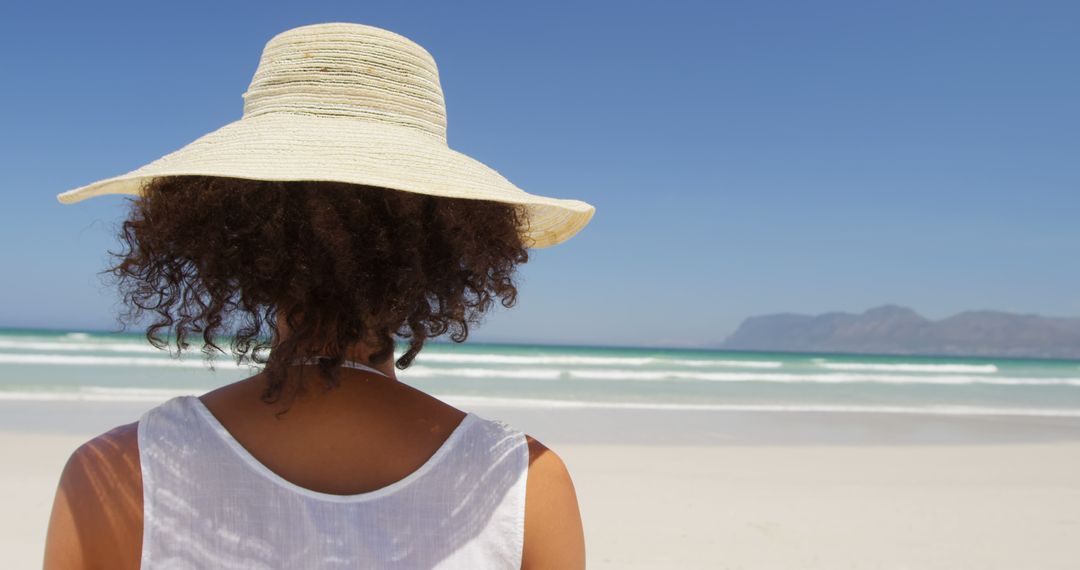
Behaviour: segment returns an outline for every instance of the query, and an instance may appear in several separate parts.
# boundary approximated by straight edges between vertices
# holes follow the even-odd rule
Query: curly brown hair
[[[140,196],[130,200],[130,212],[118,233],[124,251],[108,253],[118,262],[104,271],[119,288],[125,310],[117,317],[123,328],[151,312],[155,320],[146,329],[147,340],[161,350],[170,344],[158,334],[164,330],[174,336],[178,358],[192,333],[201,333],[206,360],[222,350],[218,336],[224,332],[237,363],[263,365],[266,382],[262,398],[267,404],[280,400],[287,368],[295,357],[320,355],[319,370],[327,388],[338,386],[338,371],[347,347],[360,340],[372,346],[371,365],[393,358],[395,335],[409,341],[408,350],[395,361],[397,369],[407,369],[427,340],[448,333],[452,342],[465,342],[471,324],[478,324],[497,298],[507,309],[517,302],[516,268],[530,259],[524,236],[529,214],[523,206],[491,201],[439,197],[372,186],[320,181],[269,181],[190,175],[153,178],[143,184]],[[290,332],[281,338],[275,325],[282,314]]]

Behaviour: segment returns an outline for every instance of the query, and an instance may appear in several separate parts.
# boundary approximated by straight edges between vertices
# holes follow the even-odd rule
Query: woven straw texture
[[[180,149],[125,174],[98,181],[57,195],[58,201],[68,204],[103,194],[138,194],[144,181],[163,175],[205,175],[266,180],[324,180],[376,186],[437,196],[524,204],[530,212],[526,239],[533,248],[551,247],[570,238],[590,222],[596,208],[584,201],[529,194],[486,165],[447,146],[447,123],[444,100],[434,59],[423,47],[400,35],[375,27],[352,23],[325,23],[292,28],[273,37],[265,46],[256,71],[245,94],[243,116],[199,138]]]

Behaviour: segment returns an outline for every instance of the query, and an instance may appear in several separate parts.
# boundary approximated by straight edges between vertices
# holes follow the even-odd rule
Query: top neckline
[[[286,479],[272,470],[256,458],[238,441],[232,435],[197,396],[187,395],[182,397],[244,463],[276,485],[310,498],[324,501],[345,503],[350,502],[361,502],[387,496],[411,484],[435,467],[440,461],[455,445],[467,428],[477,418],[472,412],[468,412],[434,453],[419,467],[400,479],[377,489],[363,493],[344,495],[320,492],[301,486]]]
[[[351,368],[359,370],[369,371],[384,377],[389,378],[389,376],[383,372],[361,362],[345,359],[341,362],[340,366],[347,368]],[[296,358],[291,361],[291,365],[302,364],[316,364],[322,359],[324,359],[328,357],[317,356],[312,357],[302,358]]]

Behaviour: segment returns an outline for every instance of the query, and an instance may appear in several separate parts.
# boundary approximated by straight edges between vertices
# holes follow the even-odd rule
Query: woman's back
[[[468,413],[432,455],[416,469],[386,486],[355,494],[330,494],[300,486],[273,472],[238,443],[197,397],[177,397],[144,414],[139,423],[139,442],[144,491],[143,567],[244,568],[520,568],[523,542],[525,493],[529,454],[524,435],[502,424]],[[379,464],[379,458],[367,456],[368,463]]]

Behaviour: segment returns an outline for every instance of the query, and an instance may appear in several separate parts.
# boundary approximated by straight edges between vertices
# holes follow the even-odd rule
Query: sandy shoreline
[[[1024,418],[863,417],[859,415],[715,413],[710,417],[619,411],[609,415],[562,410],[545,412],[476,409],[482,415],[503,418],[538,436],[563,456],[576,482],[586,528],[590,568],[793,568],[956,569],[1075,568],[1080,549],[1080,422]],[[151,404],[50,403],[5,402],[0,405],[0,446],[6,465],[0,472],[6,514],[0,520],[0,544],[7,568],[39,568],[44,534],[56,481],[67,456],[82,442],[107,428],[133,420]]]

